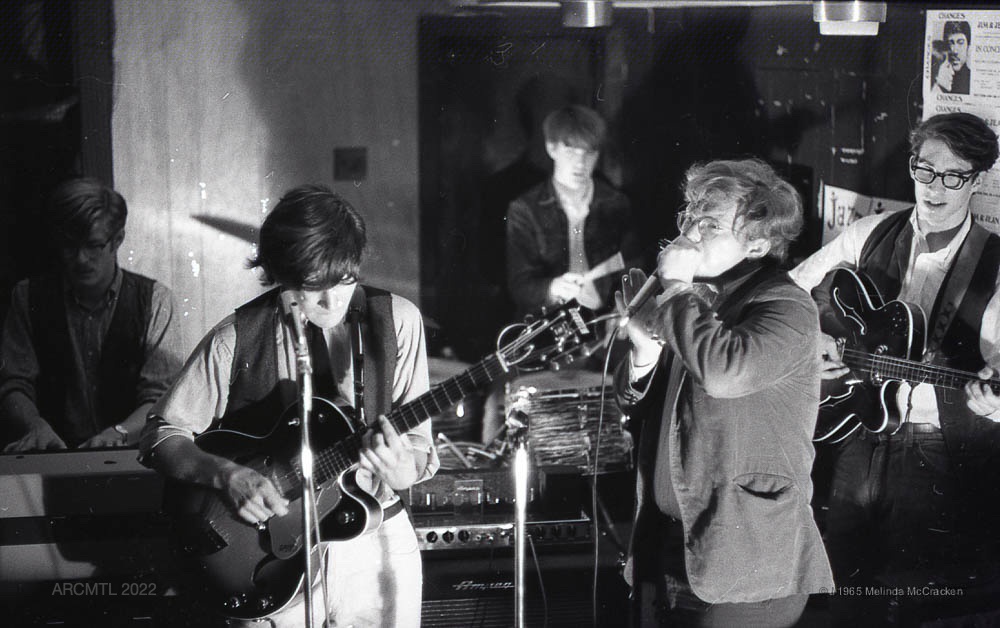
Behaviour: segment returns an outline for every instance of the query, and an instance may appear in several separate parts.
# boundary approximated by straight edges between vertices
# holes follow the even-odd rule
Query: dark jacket
[[[507,214],[507,281],[508,289],[516,305],[518,316],[535,311],[546,304],[548,287],[552,279],[565,273],[569,270],[568,220],[559,202],[552,182],[549,178],[512,202]],[[627,266],[637,263],[639,245],[628,200],[624,195],[595,178],[593,199],[584,226],[584,247],[588,264],[593,267],[620,250]],[[605,277],[595,281],[597,292],[610,304],[616,284],[617,275]]]
[[[633,419],[661,422],[669,431],[670,478],[676,494],[684,531],[686,572],[694,594],[707,603],[755,602],[832,588],[832,573],[810,505],[813,489],[810,473],[815,453],[812,442],[820,389],[817,355],[818,314],[809,295],[771,265],[744,263],[728,273],[714,306],[700,293],[690,290],[671,295],[660,304],[652,329],[666,344],[647,388],[636,392],[628,382],[628,363],[617,372],[618,403]],[[635,541],[655,504],[648,489],[653,461],[639,461]],[[682,361],[685,373],[675,413],[663,402],[670,354]],[[625,576],[634,577],[632,555]]]

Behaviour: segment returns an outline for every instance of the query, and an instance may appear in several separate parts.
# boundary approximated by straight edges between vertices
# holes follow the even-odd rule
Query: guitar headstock
[[[522,370],[538,370],[544,368],[559,368],[573,361],[584,348],[597,337],[594,329],[595,319],[593,312],[573,300],[554,308],[544,308],[538,314],[530,315],[522,322],[507,327],[499,334],[497,354],[501,361]]]

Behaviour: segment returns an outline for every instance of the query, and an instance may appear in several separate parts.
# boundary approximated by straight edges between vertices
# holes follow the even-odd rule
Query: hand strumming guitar
[[[231,507],[248,523],[253,524],[266,521],[273,516],[282,516],[288,513],[288,500],[282,497],[272,482],[255,470],[235,463],[229,463],[222,466],[220,473],[223,486],[222,494]]]

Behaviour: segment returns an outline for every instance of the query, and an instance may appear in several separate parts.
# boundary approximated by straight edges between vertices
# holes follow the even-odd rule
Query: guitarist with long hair
[[[983,188],[985,174],[998,158],[998,137],[983,120],[966,112],[931,116],[911,132],[908,170],[914,183],[915,206],[909,210],[862,217],[792,271],[792,277],[818,300],[824,331],[820,348],[825,380],[855,383],[883,393],[880,411],[897,419],[888,429],[857,429],[832,448],[833,472],[825,535],[839,594],[832,599],[837,625],[885,625],[888,598],[864,589],[898,583],[967,586],[976,572],[971,556],[986,565],[996,545],[997,502],[996,457],[1000,447],[1000,397],[990,384],[1000,366],[1000,291],[998,287],[1000,239],[972,221],[970,198]],[[847,327],[872,339],[875,354],[907,335],[912,355],[871,356],[867,370],[851,363],[857,348],[836,344]],[[900,371],[914,364],[955,374],[969,373],[967,384],[948,387],[920,378],[900,377],[887,395],[882,385],[894,376],[885,363]],[[863,280],[869,294],[849,306],[823,281],[829,272],[846,268]],[[864,320],[898,304],[914,315],[897,327]],[[898,579],[906,572],[917,580]]]
[[[263,222],[257,255],[249,265],[262,270],[262,282],[274,288],[245,304],[215,326],[198,345],[172,387],[152,409],[141,443],[142,461],[169,477],[204,489],[218,498],[237,523],[219,541],[232,543],[243,534],[252,534],[246,553],[258,550],[256,528],[281,551],[274,522],[288,515],[295,492],[281,490],[280,473],[268,474],[240,463],[238,456],[210,452],[200,445],[205,432],[270,435],[288,425],[281,411],[296,404],[295,306],[306,321],[316,396],[355,408],[353,431],[363,433],[358,450],[359,462],[354,480],[381,512],[382,524],[351,539],[324,544],[324,560],[329,586],[330,616],[324,618],[322,593],[313,596],[315,625],[420,626],[422,572],[414,529],[396,493],[432,476],[439,466],[429,419],[399,434],[385,417],[391,408],[417,398],[430,388],[422,319],[416,306],[402,297],[359,284],[360,267],[366,247],[366,230],[361,216],[343,199],[323,186],[305,185],[288,191]],[[274,626],[303,626],[305,613],[302,592],[265,618]],[[245,574],[233,574],[234,582],[266,581],[272,569],[284,569],[286,561],[261,562],[261,567]],[[251,603],[236,596],[227,605],[236,617],[257,618],[245,608]],[[261,596],[254,604],[266,608],[273,596]],[[222,515],[206,518],[206,527],[216,526]]]

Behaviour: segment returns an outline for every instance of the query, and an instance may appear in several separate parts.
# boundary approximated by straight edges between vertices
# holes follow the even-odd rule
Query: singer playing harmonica
[[[643,423],[639,452],[636,519],[625,577],[637,592],[634,626],[791,626],[801,615],[809,594],[833,587],[830,567],[811,509],[814,424],[819,400],[818,315],[811,298],[778,267],[802,227],[802,204],[795,190],[762,161],[751,159],[695,165],[687,171],[684,192],[687,207],[677,215],[680,236],[659,253],[656,275],[663,293],[641,304],[634,297],[647,276],[633,268],[616,297],[618,309],[637,308],[626,327],[632,350],[615,375],[618,402],[628,414]]]

